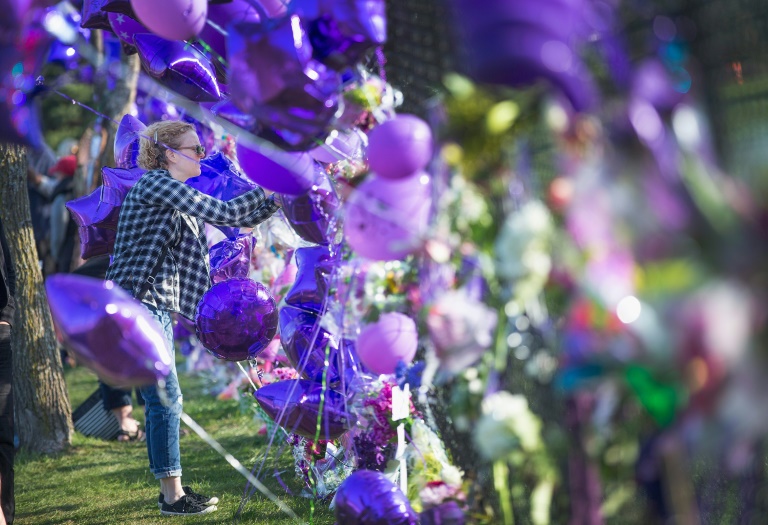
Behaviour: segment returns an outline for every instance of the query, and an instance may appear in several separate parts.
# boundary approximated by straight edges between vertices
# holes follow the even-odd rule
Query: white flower
[[[522,448],[526,452],[537,450],[541,445],[541,421],[529,410],[527,400],[523,396],[501,391],[486,397],[482,404],[482,415],[475,429],[474,439],[480,453],[485,459],[494,460],[502,458],[518,448]]]
[[[537,294],[545,284],[552,266],[550,253],[555,224],[545,205],[538,201],[531,201],[507,217],[495,244],[496,270],[500,278],[513,282],[521,290],[516,290],[516,295],[519,300],[524,301]]]
[[[458,468],[452,465],[445,465],[441,472],[441,480],[446,484],[453,487],[460,487],[462,482],[463,472]]]

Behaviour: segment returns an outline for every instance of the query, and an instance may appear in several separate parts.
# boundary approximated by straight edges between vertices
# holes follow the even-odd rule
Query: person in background
[[[13,525],[15,510],[14,487],[14,404],[13,395],[12,366],[13,362],[11,340],[15,309],[16,275],[10,252],[3,228],[2,219],[0,219],[0,525]]]
[[[74,250],[76,226],[72,220],[65,204],[73,198],[74,188],[74,177],[77,166],[77,160],[75,155],[69,155],[59,159],[49,170],[49,177],[30,170],[28,174],[34,187],[51,201],[50,218],[50,244],[51,254],[56,264],[56,273],[66,273],[70,271]]]
[[[272,196],[268,197],[260,187],[227,201],[222,201],[201,193],[185,183],[190,178],[201,175],[200,163],[206,153],[192,124],[179,121],[161,121],[146,127],[141,138],[138,165],[147,171],[128,192],[121,206],[113,259],[106,276],[144,304],[163,329],[169,351],[173,357],[173,333],[170,313],[176,312],[190,319],[194,318],[197,304],[211,285],[204,223],[235,227],[249,227],[263,222],[279,209],[280,203]],[[200,495],[181,483],[182,474],[179,442],[180,416],[183,410],[181,393],[175,367],[171,368],[162,391],[155,385],[144,387],[140,391],[145,401],[145,430],[150,470],[161,484],[158,504],[162,515],[197,515],[215,511],[218,498]]]

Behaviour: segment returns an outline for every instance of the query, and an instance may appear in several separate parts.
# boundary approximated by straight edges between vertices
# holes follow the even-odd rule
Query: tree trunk
[[[16,315],[14,326],[13,374],[14,378],[16,424],[21,446],[31,451],[45,453],[58,452],[71,444],[72,416],[62,366],[38,261],[31,221],[26,181],[27,163],[24,147],[0,143],[0,208],[17,274]]]

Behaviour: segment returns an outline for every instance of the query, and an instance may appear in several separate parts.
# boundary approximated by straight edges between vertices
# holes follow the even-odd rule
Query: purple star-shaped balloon
[[[295,253],[296,262],[298,269],[296,279],[293,285],[286,295],[285,300],[287,304],[313,312],[318,313],[322,312],[327,292],[327,280],[334,264],[327,246],[319,246],[315,247],[306,247],[298,248]]]
[[[187,180],[187,184],[201,192],[218,199],[226,201],[259,187],[244,176],[234,163],[220,151],[201,161],[201,175]],[[230,239],[237,237],[240,228],[221,226],[215,226]]]
[[[231,26],[227,43],[229,55],[230,77],[230,87],[233,103],[244,112],[253,115],[262,126],[259,135],[286,149],[305,150],[317,141],[326,138],[329,123],[338,109],[340,76],[312,58],[312,49],[300,18],[296,14],[282,19],[273,27],[268,28],[262,24],[239,24]]]
[[[133,38],[136,47],[144,70],[152,77],[171,90],[196,102],[213,102],[221,99],[222,93],[216,78],[213,66],[203,53],[182,41],[172,41],[166,40],[153,34],[135,34]]]
[[[318,383],[306,380],[283,380],[264,386],[256,391],[254,396],[263,410],[278,424],[289,431],[314,440],[319,429],[320,439],[337,439],[356,423],[356,417],[347,411],[345,396]]]
[[[119,168],[135,168],[137,165],[137,161],[140,145],[140,138],[146,127],[141,121],[129,114],[125,114],[121,120],[115,136],[114,149],[115,165]]]

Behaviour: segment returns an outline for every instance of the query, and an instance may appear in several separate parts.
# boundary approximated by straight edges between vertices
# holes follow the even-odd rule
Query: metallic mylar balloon
[[[281,380],[259,388],[254,395],[260,406],[274,421],[288,431],[314,440],[319,429],[319,439],[329,440],[337,439],[356,423],[356,417],[347,411],[345,396],[311,380]]]
[[[268,289],[260,283],[247,279],[231,279],[216,284],[202,297],[196,309],[195,322],[197,336],[201,343],[217,358],[232,361],[240,361],[254,358],[267,347],[277,331],[278,315],[276,304]]]
[[[340,205],[339,200],[327,180],[327,176],[323,176],[325,182],[321,185],[315,185],[307,192],[299,196],[283,195],[283,213],[295,232],[304,240],[317,244],[330,244],[332,234],[329,230]]]
[[[117,229],[120,208],[129,190],[144,174],[145,170],[137,167],[126,169],[104,167],[102,170],[102,177],[103,183],[99,197],[99,208],[96,215],[92,220],[94,225],[101,228]]]
[[[201,192],[221,200],[227,201],[254,189],[258,186],[246,178],[232,161],[220,151],[206,158],[201,163],[201,172],[199,176],[188,179],[186,183]],[[215,226],[230,239],[237,237],[240,229],[235,227]]]
[[[78,360],[94,371],[103,380],[116,386],[134,386],[151,384],[165,377],[169,373],[172,361],[162,327],[152,316],[146,307],[112,282],[73,274],[57,274],[46,279],[46,291],[54,323],[65,347],[77,355]]]
[[[208,5],[207,0],[164,0],[160,2],[156,0],[131,0],[131,5],[135,14],[135,18],[157,35],[168,40],[186,40],[195,36],[203,29],[207,16]]]
[[[300,19],[295,15],[284,18],[269,28],[262,24],[242,24],[231,27],[227,43],[229,55],[230,87],[233,102],[243,111],[254,116],[263,126],[259,135],[286,149],[297,150],[306,150],[318,140],[323,140],[327,134],[329,123],[338,110],[340,84],[340,76],[312,58],[312,51]]]
[[[375,175],[370,175],[358,187],[348,200],[345,208],[344,235],[351,248],[364,257],[375,260],[392,260],[401,259],[417,250],[421,245],[421,239],[428,225],[428,217],[430,205],[429,178],[426,173],[417,173],[407,178],[394,180],[384,179]]]
[[[152,34],[134,34],[134,41],[144,70],[164,86],[196,102],[211,102],[219,100],[222,95],[212,64],[200,51],[184,42],[167,40]]]
[[[309,36],[313,49],[314,58],[335,69],[341,70],[351,67],[363,60],[368,53],[386,42],[387,27],[384,0],[337,0],[335,1],[322,3],[320,15],[309,23]]]
[[[237,155],[241,166],[247,177],[266,189],[280,193],[296,195],[306,192],[312,185],[316,177],[315,164],[311,157],[305,153],[290,153],[271,148],[264,153],[255,150],[241,142],[237,143]]]
[[[325,373],[325,383],[335,388],[345,375],[346,370],[356,368],[356,359],[352,343],[347,340],[340,340],[318,325],[318,316],[314,313],[289,306],[285,306],[280,311],[279,317],[280,329],[280,339],[286,355],[293,366],[305,379],[321,382]]]
[[[388,479],[383,473],[369,470],[358,470],[350,475],[339,487],[335,499],[335,517],[337,525],[415,525],[419,524],[418,515],[412,508],[408,499],[393,482]]]
[[[403,362],[407,365],[411,363],[416,353],[418,346],[418,335],[415,323],[411,318],[403,314],[395,312],[389,312],[381,315],[378,321],[365,326],[359,334],[356,347],[360,360],[368,369],[377,374],[393,374],[399,362]]]
[[[128,54],[134,54],[136,51],[133,36],[138,33],[151,33],[151,31],[137,21],[122,13],[108,13],[108,18],[110,26],[115,34],[123,44],[123,50]]]
[[[89,194],[79,198],[68,201],[65,205],[78,227],[80,239],[81,258],[86,259],[98,255],[104,255],[112,251],[116,237],[116,230],[111,228],[104,228],[96,225],[104,220],[109,221],[115,217],[115,206],[107,202],[102,202],[101,198],[103,187],[99,187]]]
[[[298,269],[294,284],[286,295],[285,300],[287,304],[313,312],[318,313],[322,312],[328,289],[328,276],[332,271],[334,262],[331,257],[328,247],[322,246],[315,247],[302,247],[297,249],[294,255]]]
[[[214,5],[209,2],[208,11],[208,22],[200,33],[198,38],[208,46],[220,57],[227,58],[226,37],[227,27],[232,24],[252,23],[256,23],[260,22],[259,14],[257,9],[250,0],[233,0],[227,3],[218,4]]]
[[[249,234],[232,239],[226,239],[212,246],[209,251],[210,259],[210,271],[211,281],[215,284],[230,279],[247,279],[249,272],[253,237]]]
[[[315,160],[325,163],[333,163],[342,160],[346,160],[356,155],[362,146],[362,139],[360,134],[354,131],[342,132],[333,129],[325,140],[323,145],[313,149],[309,153]]]
[[[115,135],[114,148],[115,167],[128,169],[136,167],[140,144],[140,137],[146,128],[144,124],[130,114],[126,114],[122,118]],[[114,15],[117,16],[125,16],[123,15]]]
[[[136,18],[130,0],[103,0],[102,3],[101,9],[106,12],[121,13],[125,14],[133,18]]]
[[[367,153],[370,169],[380,177],[390,179],[398,179],[405,178],[426,167],[432,155],[432,134],[428,124],[421,119],[412,115],[402,114],[377,126],[370,132]]]
[[[108,12],[102,8],[107,0],[83,0],[82,12],[81,27],[91,29],[102,29],[108,31],[112,31],[112,30],[108,17]]]

